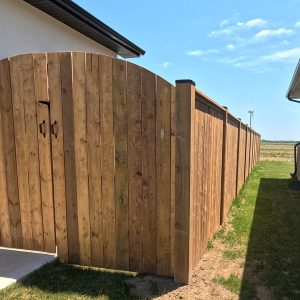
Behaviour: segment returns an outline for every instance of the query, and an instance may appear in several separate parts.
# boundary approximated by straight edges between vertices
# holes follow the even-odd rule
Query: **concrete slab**
[[[6,288],[12,284],[25,277],[34,271],[42,267],[43,265],[53,261],[56,259],[56,254],[45,253],[32,251],[11,249],[5,248],[0,247],[0,290]]]

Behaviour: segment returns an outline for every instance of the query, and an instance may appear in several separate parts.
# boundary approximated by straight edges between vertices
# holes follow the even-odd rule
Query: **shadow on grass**
[[[174,283],[172,278],[163,277],[139,274],[128,272],[117,271],[63,264],[57,261],[46,265],[17,284],[6,290],[0,292],[0,299],[4,299],[9,297],[9,299],[58,299],[63,300],[68,299],[100,299],[104,300],[135,299],[151,299],[155,296],[161,295],[171,291],[181,286]]]
[[[291,179],[282,179],[262,178],[260,182],[249,240],[240,296],[240,299],[251,299],[255,298],[255,292],[260,299],[300,299],[300,183]]]
[[[34,291],[35,295],[33,296],[44,298],[46,297],[58,299],[64,299],[75,298],[79,296],[83,296],[88,298],[101,299],[137,299],[130,295],[130,287],[125,281],[129,278],[135,277],[133,273],[117,272],[93,268],[87,268],[71,265],[61,264],[58,261],[45,266],[22,281],[19,285],[24,288],[28,288],[29,292]]]

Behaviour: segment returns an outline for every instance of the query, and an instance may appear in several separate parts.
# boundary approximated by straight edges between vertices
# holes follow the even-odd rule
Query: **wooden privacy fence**
[[[176,191],[175,240],[175,281],[187,283],[191,280],[192,271],[205,251],[207,244],[224,220],[224,216],[228,213],[232,201],[237,195],[249,174],[259,158],[260,136],[228,112],[227,108],[222,107],[196,89],[194,83],[189,80],[178,80],[176,86],[177,93],[176,100],[176,176],[175,187]]]
[[[175,277],[177,281],[188,282],[193,267],[201,256],[208,242],[224,218],[233,200],[259,157],[259,135],[236,119],[223,108],[196,90],[192,84],[178,82],[176,87],[151,72],[131,63],[102,55],[75,53],[39,53],[22,55],[0,61],[0,246],[58,253],[59,258],[66,262],[116,269],[135,271]]]

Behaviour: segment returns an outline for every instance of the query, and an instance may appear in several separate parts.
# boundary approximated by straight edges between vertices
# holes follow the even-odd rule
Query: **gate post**
[[[191,222],[193,218],[192,214],[193,194],[193,177],[191,173],[193,169],[194,128],[195,98],[195,83],[191,80],[176,80],[176,156],[175,195],[175,250],[174,279],[176,282],[188,284],[191,280],[192,266],[192,234],[193,228]]]

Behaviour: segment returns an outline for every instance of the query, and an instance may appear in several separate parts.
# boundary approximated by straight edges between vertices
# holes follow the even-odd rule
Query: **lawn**
[[[187,291],[196,291],[191,295],[200,295],[204,299],[300,299],[300,184],[288,176],[293,169],[292,158],[287,158],[293,145],[262,145],[262,158],[268,160],[262,161],[256,166],[239,195],[234,201],[226,223],[209,243],[203,266],[200,261],[199,271],[195,270],[195,278],[199,277],[205,284],[193,284],[171,292],[165,299],[186,299]],[[106,270],[65,265],[57,262],[46,266],[33,274],[25,280],[0,293],[0,299],[138,299],[131,295],[128,279],[139,278],[138,274],[123,272],[111,272]],[[267,154],[271,151],[279,152],[280,148],[285,161],[269,161]],[[216,297],[216,287],[227,290],[230,296],[222,297],[222,292]],[[214,255],[209,262],[209,254],[215,252],[220,254],[221,263]],[[212,293],[203,294],[206,286],[211,287]],[[202,277],[196,273],[201,272],[213,275]],[[213,269],[217,265],[222,266],[217,269]],[[228,267],[223,271],[223,265]],[[230,269],[231,264],[236,267]],[[202,270],[207,267],[207,272]]]
[[[300,184],[288,176],[293,167],[292,164],[281,162],[260,162],[253,171],[246,185],[233,204],[228,223],[217,233],[215,241],[220,241],[224,244],[223,259],[237,260],[241,258],[243,271],[241,277],[235,274],[225,277],[218,275],[213,280],[239,295],[239,299],[256,299],[261,293],[263,299],[300,299]]]

